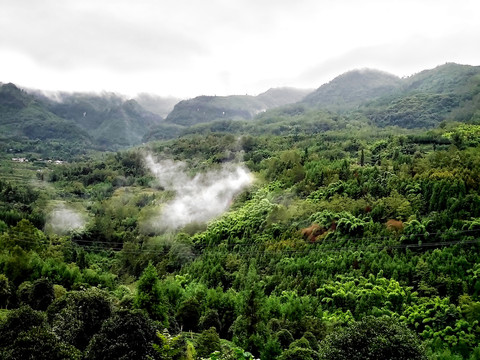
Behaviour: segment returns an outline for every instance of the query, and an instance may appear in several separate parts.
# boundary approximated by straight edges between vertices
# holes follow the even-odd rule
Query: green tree
[[[194,297],[190,297],[192,298],[185,299],[179,306],[176,317],[179,323],[183,326],[183,330],[188,331],[195,331],[197,330],[201,314],[199,301]]]
[[[157,342],[152,345],[157,354],[156,353],[157,357],[161,360],[181,360],[185,359],[185,353],[189,351],[189,348],[185,340],[181,334],[175,336],[171,336],[166,329],[163,333],[157,331]]]
[[[11,295],[11,290],[8,278],[3,274],[0,274],[0,307],[5,308],[7,307],[9,299]]]
[[[250,351],[255,355],[259,353],[262,341],[259,333],[263,330],[265,313],[265,295],[263,285],[259,279],[256,268],[256,263],[252,262],[249,266],[246,281],[245,288],[239,301],[238,310],[239,315],[232,326],[233,328],[233,340],[242,347]]]
[[[57,336],[81,350],[85,349],[93,335],[99,331],[104,321],[110,317],[112,310],[111,302],[106,293],[96,288],[92,288],[84,291],[74,291],[67,293],[65,297],[55,300],[49,307],[47,312],[49,322]]]
[[[53,301],[55,297],[53,285],[48,279],[42,278],[34,281],[31,289],[30,298],[30,303],[33,309],[45,311],[48,307]]]
[[[20,284],[28,278],[31,274],[32,270],[32,266],[31,262],[32,254],[29,252],[27,252],[16,244],[10,252],[9,256],[5,258],[3,265],[3,271],[6,276],[16,285]]]
[[[47,239],[44,233],[38,229],[29,221],[25,219],[21,219],[17,224],[17,225],[9,229],[8,233],[3,235],[7,238],[5,242],[9,248],[13,248],[17,245],[23,249],[27,251],[32,250],[38,251],[46,246]]]
[[[321,359],[356,360],[403,360],[407,359],[412,360],[426,360],[427,358],[424,349],[416,335],[409,329],[390,318],[381,318],[367,317],[359,321],[351,324],[344,328],[335,331],[324,339],[320,344],[319,354]]]
[[[152,319],[162,321],[166,326],[168,322],[167,314],[161,291],[160,282],[156,269],[151,262],[150,262],[143,272],[137,284],[137,291],[134,300],[134,304],[135,308],[144,310]]]
[[[44,328],[38,327],[34,327],[28,331],[20,333],[11,346],[7,349],[3,355],[5,359],[18,360],[27,359],[50,360],[74,360],[81,359],[81,352],[77,349],[70,345],[66,344],[60,340],[51,332]]]
[[[153,345],[156,339],[156,329],[151,320],[140,311],[133,311],[121,310],[116,313],[102,325],[101,330],[92,339],[86,350],[85,359],[93,360],[114,359],[122,360],[139,359],[143,359],[149,356],[155,357],[155,352]]]
[[[199,357],[206,357],[215,351],[220,351],[221,347],[220,346],[220,340],[219,336],[214,327],[209,328],[209,329],[202,331],[198,338],[196,339],[195,344],[195,348]]]
[[[45,327],[45,317],[43,313],[34,310],[28,306],[23,306],[19,308],[9,311],[5,321],[0,322],[0,348],[4,348],[10,346],[16,339],[19,334],[26,332],[35,327]]]
[[[217,310],[213,309],[207,309],[204,315],[202,315],[199,321],[199,327],[204,330],[211,328],[209,327],[214,327],[217,331],[218,332],[220,331],[222,324],[221,325],[219,314]]]
[[[269,338],[265,344],[265,345],[261,353],[261,359],[268,360],[273,360],[278,359],[279,356],[282,352],[282,348],[279,342],[276,338]]]

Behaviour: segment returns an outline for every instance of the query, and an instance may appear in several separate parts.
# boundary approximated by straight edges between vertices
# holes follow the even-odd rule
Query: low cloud
[[[159,216],[151,220],[152,229],[159,231],[174,230],[191,223],[204,223],[220,215],[228,209],[235,195],[236,195],[252,183],[252,176],[246,168],[237,164],[225,164],[220,169],[198,174],[193,177],[188,176],[185,163],[168,160],[157,161],[150,154],[146,158],[146,164],[155,176],[159,184],[166,190],[175,191],[175,198],[164,205]]]
[[[50,213],[47,218],[45,227],[46,231],[60,235],[64,235],[74,230],[79,230],[83,229],[86,223],[85,216],[79,212],[62,204],[55,207]]]

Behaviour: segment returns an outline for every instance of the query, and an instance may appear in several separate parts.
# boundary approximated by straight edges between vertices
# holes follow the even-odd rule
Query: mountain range
[[[132,100],[114,93],[93,94],[83,93],[58,93],[53,96],[38,91],[22,89],[14,84],[1,84],[0,89],[0,138],[4,141],[17,141],[32,140],[66,142],[78,142],[82,147],[104,150],[115,150],[136,145],[145,141],[170,138],[197,130],[243,132],[256,131],[256,127],[278,132],[293,126],[303,127],[302,119],[308,117],[308,124],[319,131],[329,130],[340,117],[346,122],[361,118],[369,124],[381,127],[396,126],[407,128],[425,128],[434,127],[444,120],[467,121],[480,117],[480,67],[448,63],[405,78],[401,78],[378,70],[367,69],[348,71],[313,91],[289,88],[275,88],[258,95],[200,96],[186,100],[167,98],[142,93]],[[329,126],[317,126],[328,122]]]
[[[291,88],[275,88],[267,91],[257,96],[242,95],[222,96],[200,96],[193,99],[182,101],[175,105],[174,110],[166,117],[166,122],[172,123],[184,126],[190,126],[201,123],[214,121],[220,119],[243,120],[249,120],[254,118],[254,116],[269,109],[297,102],[307,95],[310,91]]]

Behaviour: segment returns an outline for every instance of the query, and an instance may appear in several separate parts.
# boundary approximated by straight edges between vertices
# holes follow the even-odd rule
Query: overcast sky
[[[0,82],[11,82],[23,86],[46,90],[87,91],[113,91],[131,95],[141,92],[187,97],[199,95],[257,94],[271,87],[287,86],[315,88],[348,70],[367,67],[380,69],[403,77],[447,62],[480,65],[480,1],[474,0],[182,0],[0,0]]]

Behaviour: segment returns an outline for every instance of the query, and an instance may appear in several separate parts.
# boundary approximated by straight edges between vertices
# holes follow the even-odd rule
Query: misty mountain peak
[[[268,109],[294,103],[302,99],[311,90],[306,90],[291,88],[272,88],[267,91],[256,96],[246,95],[214,96],[199,96],[192,99],[180,101],[166,119],[167,122],[173,123],[178,125],[187,126],[208,122],[221,119],[240,120],[250,120],[257,114]]]
[[[358,69],[349,71],[335,78],[328,83],[323,85],[305,98],[303,102],[311,106],[329,108],[349,108],[357,106],[359,103],[372,100],[391,93],[400,87],[401,83],[401,78],[383,71],[365,68],[367,69]]]

